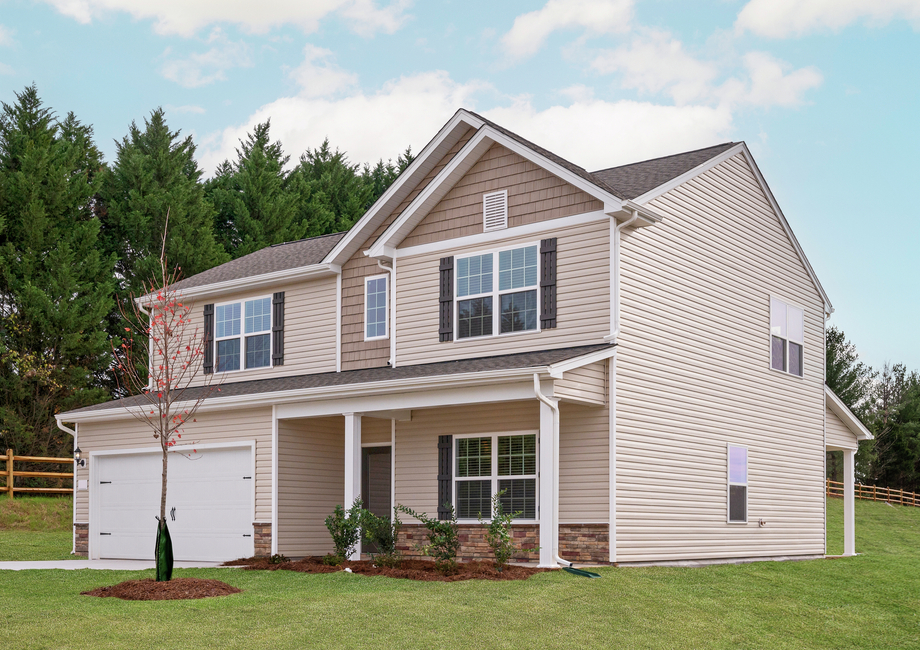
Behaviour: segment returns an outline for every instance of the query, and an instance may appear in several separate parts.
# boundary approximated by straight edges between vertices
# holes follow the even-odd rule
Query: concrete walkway
[[[143,570],[156,568],[153,560],[81,560],[41,561],[12,561],[0,562],[0,570],[11,570],[62,569],[66,570],[89,569],[129,571]],[[176,561],[173,568],[212,568],[221,566],[219,562],[202,562]]]

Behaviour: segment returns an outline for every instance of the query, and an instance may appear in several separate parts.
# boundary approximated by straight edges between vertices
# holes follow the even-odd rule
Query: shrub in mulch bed
[[[425,560],[404,560],[396,567],[376,566],[371,560],[347,561],[337,567],[324,564],[322,557],[312,556],[297,561],[283,562],[272,562],[270,558],[247,558],[227,562],[223,566],[240,566],[247,570],[283,570],[308,573],[334,573],[349,568],[353,573],[371,576],[380,576],[427,581],[443,581],[450,582],[474,579],[485,580],[521,580],[529,578],[533,574],[543,572],[547,569],[526,566],[506,565],[502,571],[498,571],[493,561],[475,561],[458,563],[455,570],[446,575],[438,571],[433,562]]]
[[[126,600],[139,600],[143,601],[162,600],[199,599],[240,593],[242,590],[217,580],[192,578],[176,578],[171,580],[159,582],[149,579],[126,581],[113,586],[103,587],[80,593],[84,595],[102,597],[114,597]]]

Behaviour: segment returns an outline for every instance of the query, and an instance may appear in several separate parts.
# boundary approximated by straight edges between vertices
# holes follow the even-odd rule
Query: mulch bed
[[[128,600],[148,601],[153,600],[166,600],[199,599],[240,593],[242,590],[217,580],[192,578],[176,578],[168,581],[160,582],[150,579],[126,581],[113,586],[99,588],[89,591],[81,592],[81,595],[104,597],[112,597]]]
[[[500,573],[492,561],[473,561],[459,563],[455,571],[447,575],[438,571],[432,561],[407,559],[402,561],[398,567],[392,568],[377,566],[371,560],[349,561],[337,566],[323,564],[322,557],[312,556],[300,560],[278,563],[273,563],[267,558],[247,558],[227,562],[223,566],[239,566],[247,570],[283,570],[307,573],[329,573],[340,572],[347,568],[356,574],[427,581],[441,581],[450,582],[474,579],[483,580],[522,580],[548,569],[525,566],[506,565]]]

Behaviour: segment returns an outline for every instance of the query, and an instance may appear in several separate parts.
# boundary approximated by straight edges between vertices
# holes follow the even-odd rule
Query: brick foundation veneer
[[[607,563],[609,558],[609,537],[607,524],[560,524],[560,553],[562,558],[580,562]],[[460,524],[459,535],[461,544],[458,559],[464,560],[492,559],[492,553],[485,539],[485,527],[478,524]],[[424,526],[416,524],[405,524],[400,531],[397,547],[403,556],[409,558],[426,557],[420,547],[428,544],[427,531]],[[535,524],[519,524],[512,526],[515,546],[522,549],[532,549],[539,546],[539,526]],[[539,551],[519,552],[513,557],[514,561],[539,562]]]
[[[74,523],[75,537],[75,548],[74,555],[82,557],[88,557],[88,523]]]
[[[267,557],[271,556],[272,538],[271,523],[254,523],[254,553],[255,557]]]

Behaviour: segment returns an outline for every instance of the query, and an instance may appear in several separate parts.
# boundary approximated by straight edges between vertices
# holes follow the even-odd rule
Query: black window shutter
[[[541,329],[550,329],[556,327],[556,292],[557,242],[556,238],[541,240],[540,251],[541,255],[540,276],[541,298]]]
[[[438,438],[438,520],[446,520],[450,519],[450,509],[445,505],[452,504],[452,435],[440,435]]]
[[[203,346],[204,350],[203,361],[203,370],[204,374],[212,374],[214,370],[214,346],[213,342],[214,322],[214,304],[206,304],[204,307],[204,337]]]
[[[272,333],[272,362],[274,366],[282,366],[284,363],[284,308],[285,292],[278,292],[273,294]]]
[[[453,277],[454,257],[449,257],[441,258],[440,263],[440,307],[439,330],[440,342],[452,341],[453,305]]]

